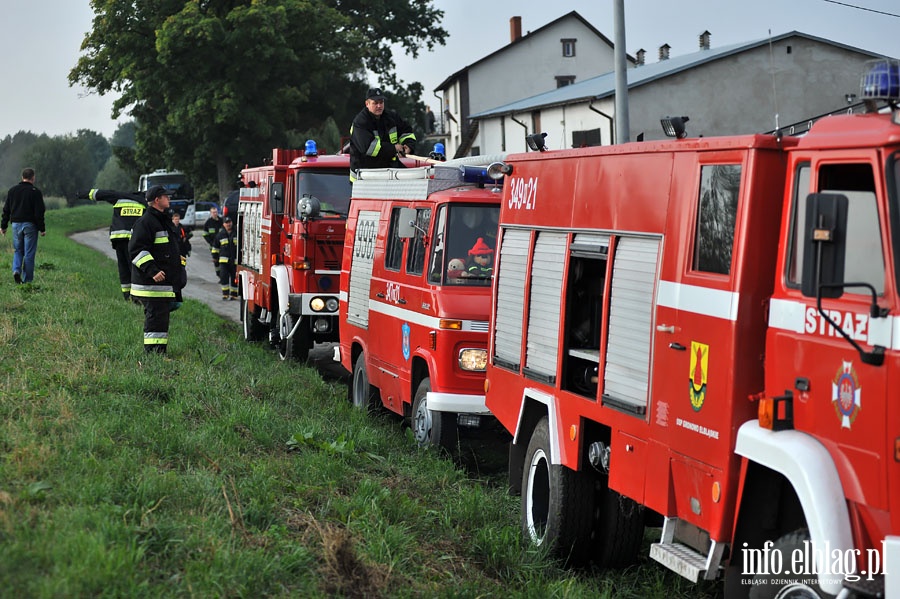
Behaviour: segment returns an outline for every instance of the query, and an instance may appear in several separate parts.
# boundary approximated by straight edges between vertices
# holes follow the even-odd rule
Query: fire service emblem
[[[834,378],[832,385],[832,401],[836,413],[841,420],[841,427],[849,429],[861,410],[861,386],[856,372],[851,363],[843,361]]]
[[[704,403],[707,389],[708,361],[709,345],[691,341],[690,368],[689,389],[691,405],[694,411],[699,411],[702,407]]]

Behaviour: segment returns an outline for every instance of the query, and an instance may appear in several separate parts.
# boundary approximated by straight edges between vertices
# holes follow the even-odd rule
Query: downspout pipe
[[[607,119],[609,126],[609,144],[613,145],[614,141],[615,129],[614,121],[613,117],[594,107],[595,98],[592,98],[589,104],[588,108],[592,111],[598,114]],[[602,145],[602,139],[601,142]]]
[[[514,122],[522,126],[525,131],[525,135],[528,136],[527,131],[528,129],[526,124],[516,119],[513,113],[510,114],[510,119]],[[528,148],[526,143],[526,151],[528,151]]]
[[[434,91],[433,94],[439,101],[439,113],[441,118],[440,120],[441,134],[446,135],[447,133],[444,127],[444,114],[442,96],[436,91]]]

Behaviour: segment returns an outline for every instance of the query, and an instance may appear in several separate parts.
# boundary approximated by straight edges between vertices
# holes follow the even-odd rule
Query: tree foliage
[[[383,85],[404,87],[396,78],[390,46],[397,43],[415,57],[420,48],[443,44],[447,34],[438,24],[443,12],[432,7],[432,1],[406,0],[90,0],[95,14],[92,31],[85,36],[81,58],[69,74],[70,83],[79,83],[103,93],[114,91],[122,95],[114,104],[114,117],[127,110],[137,121],[135,162],[143,169],[178,168],[191,174],[198,186],[215,178],[223,195],[228,189],[237,167],[250,157],[270,155],[271,148],[284,144],[290,133],[322,127],[329,117],[346,125],[363,104],[366,69],[376,74]]]
[[[45,196],[62,196],[74,201],[74,190],[90,188],[99,169],[94,167],[94,159],[88,146],[82,139],[70,135],[50,138],[45,136],[38,140],[25,154],[25,161],[36,171],[36,184],[42,191]]]
[[[26,155],[30,148],[41,139],[46,139],[46,135],[38,135],[29,131],[20,131],[13,136],[8,135],[0,141],[0,188],[4,191],[21,180],[21,173],[24,168],[32,166],[26,162]],[[5,198],[5,194],[1,197]]]

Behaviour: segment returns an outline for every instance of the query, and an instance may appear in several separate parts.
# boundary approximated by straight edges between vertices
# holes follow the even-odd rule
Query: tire
[[[308,340],[309,336],[302,326],[298,329],[293,337],[287,340],[287,337],[296,322],[295,317],[289,313],[283,313],[278,320],[278,336],[277,349],[279,357],[282,361],[296,360],[304,363],[308,359],[309,349]]]
[[[595,477],[585,473],[574,471],[561,465],[552,465],[548,419],[545,415],[538,423],[532,434],[525,457],[522,484],[522,509],[521,524],[524,537],[538,547],[545,548],[550,556],[561,560],[568,566],[576,567],[586,564],[589,560],[592,546],[591,535],[595,502]]]
[[[250,310],[250,303],[245,299],[241,297],[241,316],[244,339],[249,342],[259,341],[263,339],[265,331],[264,327],[256,317],[252,310]]]
[[[610,489],[605,484],[596,490],[597,500],[593,530],[591,555],[595,564],[602,568],[621,568],[629,566],[637,562],[643,540],[645,515],[642,505]]]
[[[427,393],[431,390],[430,383],[430,378],[425,378],[418,386],[413,400],[410,424],[418,446],[436,446],[452,452],[456,449],[458,441],[457,414],[448,412],[437,412],[429,410],[427,404]]]
[[[370,412],[377,408],[379,403],[378,392],[376,388],[370,385],[365,363],[365,355],[361,352],[355,361],[351,378],[350,395],[350,400],[356,408]]]
[[[815,574],[803,575],[787,574],[782,570],[779,574],[758,574],[754,576],[749,595],[750,599],[824,599],[835,597],[822,591],[818,584],[818,578]],[[779,551],[784,568],[791,569],[791,557],[796,550],[804,551],[804,543],[810,541],[810,536],[807,529],[801,529],[785,535],[776,540],[769,551],[769,555],[774,555]],[[807,566],[812,570],[812,563]]]

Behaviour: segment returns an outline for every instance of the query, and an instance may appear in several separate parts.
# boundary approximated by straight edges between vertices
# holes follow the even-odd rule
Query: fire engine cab
[[[238,212],[238,272],[241,294],[241,316],[244,338],[250,341],[260,340],[267,336],[283,360],[294,358],[303,361],[315,342],[337,341],[338,286],[346,216],[350,202],[349,155],[319,155],[315,142],[309,140],[303,150],[274,149],[271,164],[243,169]]]
[[[409,418],[417,442],[452,449],[456,447],[459,426],[478,426],[487,413],[483,388],[492,275],[499,211],[501,180],[489,177],[485,167],[472,164],[486,161],[484,156],[419,168],[363,170],[354,185],[341,272],[340,307],[340,346],[335,357],[353,376],[349,395],[356,406],[366,409],[380,403],[397,414]]]
[[[755,597],[900,596],[900,402],[890,389],[900,382],[900,85],[897,63],[881,61],[863,79],[867,113],[821,117],[804,136],[762,135],[690,139],[684,132],[684,118],[663,120],[676,140],[514,155],[506,158],[486,382],[486,405],[513,436],[509,466],[511,488],[521,494],[523,535],[569,562],[621,566],[636,559],[647,522],[661,527],[661,537],[650,549],[651,557],[693,581],[725,576],[726,597]],[[889,111],[873,110],[878,98],[888,98]]]

